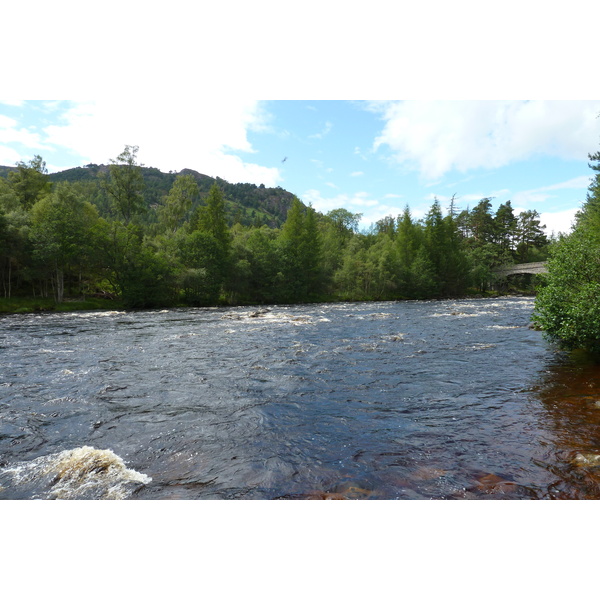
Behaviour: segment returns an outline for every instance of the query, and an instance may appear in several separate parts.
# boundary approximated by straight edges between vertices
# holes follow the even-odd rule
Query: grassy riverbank
[[[52,298],[29,297],[25,298],[19,297],[17,298],[0,298],[0,314],[14,314],[44,312],[66,312],[92,310],[119,310],[123,308],[121,301],[94,298],[90,299],[65,300],[64,302],[60,303],[55,302]]]
[[[14,298],[0,298],[0,314],[21,314],[41,312],[67,312],[97,310],[126,310],[122,301],[118,300],[92,298],[88,299],[68,299],[61,303],[57,303],[53,298],[27,297],[16,297]],[[474,291],[454,299],[485,298],[492,298],[515,295],[535,295],[529,290],[512,289],[502,292],[495,291],[479,292]],[[333,302],[360,302],[379,301],[376,299],[367,299],[357,300],[334,298],[320,300],[324,303]],[[185,304],[177,304],[176,307],[185,307]],[[435,298],[439,300],[452,298]]]

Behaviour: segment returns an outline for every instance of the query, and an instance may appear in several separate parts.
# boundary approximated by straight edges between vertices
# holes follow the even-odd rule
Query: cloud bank
[[[434,180],[452,171],[464,173],[472,169],[500,167],[537,156],[554,156],[562,159],[585,160],[590,149],[597,147],[600,134],[600,101],[412,101],[371,103],[367,107],[381,115],[385,125],[373,144],[374,151],[386,150],[391,160],[406,169],[418,171],[424,180]]]

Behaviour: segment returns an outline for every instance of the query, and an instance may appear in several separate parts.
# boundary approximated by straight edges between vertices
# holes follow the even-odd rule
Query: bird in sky
[[[285,157],[284,158],[281,162],[283,163],[286,162],[288,157],[287,156]]]

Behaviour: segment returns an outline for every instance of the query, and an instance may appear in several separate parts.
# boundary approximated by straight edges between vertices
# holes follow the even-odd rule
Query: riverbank
[[[15,298],[0,298],[0,314],[19,314],[41,312],[65,312],[95,310],[119,310],[123,308],[122,302],[117,300],[93,298],[81,300],[81,299],[66,300],[61,303],[57,303],[53,298],[29,297],[24,298],[19,297]]]
[[[22,314],[42,312],[69,312],[99,310],[126,310],[123,302],[117,299],[92,298],[84,299],[66,299],[61,303],[57,303],[53,298],[29,297],[15,297],[13,298],[0,298],[0,314]],[[430,298],[430,300],[453,300],[506,297],[513,296],[532,296],[536,294],[512,290],[505,292],[492,291],[484,292],[476,292],[455,298]],[[376,299],[358,300],[333,298],[326,300],[321,300],[317,303],[355,302],[360,303],[377,301]],[[223,306],[236,306],[255,305],[258,303],[246,304],[230,304],[224,303]],[[177,304],[177,308],[187,308],[182,304]],[[170,306],[164,308],[174,308]]]

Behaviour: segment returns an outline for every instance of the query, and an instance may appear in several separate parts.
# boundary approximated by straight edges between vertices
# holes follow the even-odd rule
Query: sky
[[[106,99],[79,101],[69,100],[0,100],[0,165],[11,165],[41,155],[50,173],[91,163],[107,164],[128,145],[139,146],[138,163],[168,172],[188,168],[235,183],[247,182],[286,189],[322,213],[341,207],[360,215],[363,228],[388,215],[396,217],[408,205],[414,218],[423,218],[436,197],[445,211],[453,195],[459,209],[473,208],[482,198],[491,197],[493,209],[510,200],[516,215],[525,210],[537,210],[548,234],[568,231],[575,213],[584,201],[591,176],[588,154],[598,151],[600,142],[600,100],[396,100],[374,101],[342,100],[301,100],[205,99],[193,97],[172,99]]]

